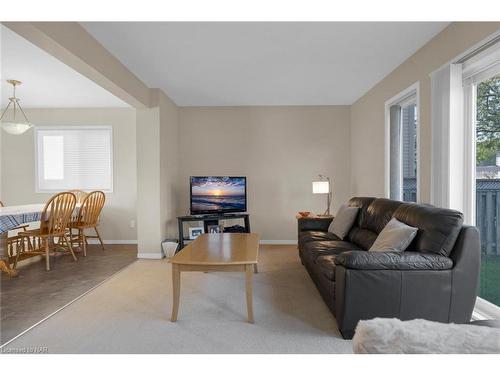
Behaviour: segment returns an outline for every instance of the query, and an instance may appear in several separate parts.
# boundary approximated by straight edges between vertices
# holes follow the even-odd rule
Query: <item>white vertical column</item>
[[[152,108],[146,109],[137,109],[136,127],[137,149],[137,214],[138,258],[160,259],[164,257],[161,248],[161,242],[167,238],[176,238],[176,226],[177,206],[176,191],[178,172],[178,115],[176,106],[160,89],[151,89]]]
[[[431,166],[431,203],[437,206],[456,209],[463,212],[465,207],[464,184],[464,159],[465,146],[463,112],[462,68],[460,64],[449,64],[431,74],[431,113],[432,129]]]

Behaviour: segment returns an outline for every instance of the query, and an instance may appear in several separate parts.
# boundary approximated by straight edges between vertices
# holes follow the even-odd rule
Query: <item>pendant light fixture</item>
[[[20,135],[24,133],[28,130],[34,126],[29,121],[25,113],[20,104],[20,99],[16,97],[16,86],[22,84],[22,82],[15,80],[7,80],[7,82],[13,86],[13,95],[9,98],[9,102],[7,106],[0,117],[1,125],[5,132],[14,135]],[[12,112],[12,120],[3,119],[10,107]],[[18,110],[24,119],[25,120],[15,118],[18,116]]]

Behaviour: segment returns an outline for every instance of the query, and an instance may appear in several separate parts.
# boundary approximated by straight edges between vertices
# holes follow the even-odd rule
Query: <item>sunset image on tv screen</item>
[[[191,212],[198,212],[223,211],[246,211],[246,179],[241,177],[191,177]]]

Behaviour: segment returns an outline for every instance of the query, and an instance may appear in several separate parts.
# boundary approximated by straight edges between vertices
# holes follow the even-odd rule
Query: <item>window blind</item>
[[[40,127],[35,130],[36,156],[36,191],[41,192],[49,192],[75,189],[112,191],[113,187],[112,142],[112,126],[66,127]]]

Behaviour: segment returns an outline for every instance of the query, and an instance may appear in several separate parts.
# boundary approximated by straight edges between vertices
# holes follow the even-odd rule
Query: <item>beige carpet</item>
[[[138,260],[94,290],[7,345],[4,349],[32,347],[46,347],[49,353],[352,353],[351,341],[341,339],[335,321],[299,260],[295,246],[261,246],[259,274],[254,275],[254,300],[255,324],[246,323],[244,273],[183,273],[181,277],[181,301],[178,321],[174,323],[169,322],[171,307],[171,265],[165,260]]]

